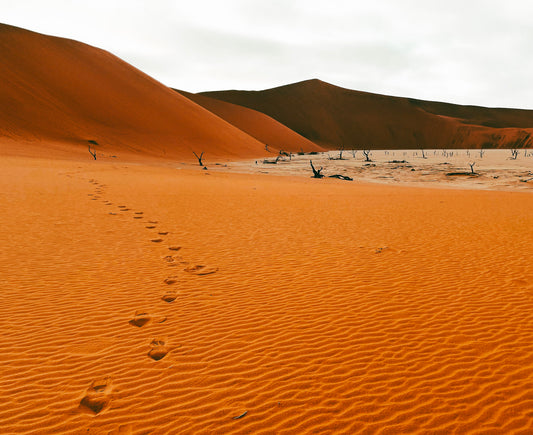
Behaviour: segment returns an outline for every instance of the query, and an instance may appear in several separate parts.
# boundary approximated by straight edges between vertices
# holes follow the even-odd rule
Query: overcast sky
[[[193,92],[228,89],[264,89],[316,77],[339,86],[376,93],[466,104],[533,109],[533,1],[525,0],[187,0],[0,0],[0,21],[46,34],[71,38],[108,50],[167,85]]]

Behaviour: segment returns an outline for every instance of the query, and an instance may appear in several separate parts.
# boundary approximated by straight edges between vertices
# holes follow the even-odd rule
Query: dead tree
[[[353,181],[353,177],[352,179],[351,177],[339,174],[334,174],[336,175],[329,175],[328,178],[335,178],[347,181]]]
[[[278,155],[275,160],[271,160],[265,159],[263,160],[263,164],[277,164],[280,159],[281,159],[281,155]]]
[[[202,161],[203,156],[204,152],[201,152],[200,156],[198,156],[193,150],[193,153],[197,159],[198,159],[199,163],[200,166],[204,166],[203,162]]]
[[[323,167],[317,170],[314,166],[312,162],[312,160],[310,160],[310,164],[314,174],[312,178],[323,178],[324,176],[321,172],[323,169]]]
[[[352,155],[354,159],[356,156],[357,150],[353,150],[352,148]]]
[[[97,145],[97,142],[93,140],[89,140],[88,143],[89,141],[88,149],[90,154],[93,156],[94,160],[97,160],[96,151],[94,150],[93,152],[91,149],[91,144],[96,145]]]
[[[331,160],[343,160],[344,145],[339,150],[339,156],[337,157],[331,157],[328,151],[328,159]]]
[[[427,159],[426,154],[425,156],[424,149],[422,148],[420,149],[422,153],[422,157],[423,159]]]
[[[480,175],[480,174],[475,172],[474,170],[475,162],[471,163],[467,163],[470,167],[471,171],[469,172],[465,171],[463,172],[454,172],[446,173],[446,176],[474,176],[476,177]]]
[[[518,156],[518,149],[511,149],[511,153],[512,155],[511,159],[516,160]]]
[[[372,162],[371,158],[370,160],[370,155],[371,151],[369,150],[364,150],[362,151],[364,156],[365,156],[365,161],[368,162]]]
[[[483,156],[485,152],[483,149],[480,149],[479,154],[480,154],[480,158],[483,158]]]

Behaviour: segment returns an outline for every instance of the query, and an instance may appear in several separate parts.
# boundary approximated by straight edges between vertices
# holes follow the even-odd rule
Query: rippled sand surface
[[[260,174],[237,174],[224,170],[179,169],[138,164],[6,158],[0,162],[0,206],[3,247],[0,251],[0,319],[2,352],[0,356],[0,425],[3,433],[211,433],[531,433],[533,425],[533,266],[531,262],[533,197],[529,192],[439,189]],[[479,160],[475,169],[487,170]],[[385,169],[394,174],[405,169]]]

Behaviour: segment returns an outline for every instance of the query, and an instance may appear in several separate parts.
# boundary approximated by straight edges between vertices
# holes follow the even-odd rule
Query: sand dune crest
[[[88,152],[90,146],[98,160],[130,157],[134,156],[195,159],[191,151],[204,151],[208,158],[234,156],[255,156],[264,154],[264,144],[178,93],[158,82],[110,53],[79,42],[40,34],[15,27],[0,24],[0,53],[2,60],[0,67],[0,130],[3,152],[12,155],[26,155],[94,158]]]

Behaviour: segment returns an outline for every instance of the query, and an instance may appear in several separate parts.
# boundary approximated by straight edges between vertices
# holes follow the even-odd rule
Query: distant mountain
[[[58,141],[64,143],[74,151],[87,153],[88,140],[93,140],[100,144],[94,147],[103,151],[142,154],[156,156],[193,158],[192,151],[205,151],[206,156],[251,157],[265,154],[264,144],[183,96],[153,79],[110,53],[76,41],[48,36],[7,25],[0,25],[0,141],[10,140],[16,145],[30,142],[37,149],[42,141]]]
[[[259,111],[275,119],[311,141],[326,148],[350,148],[390,149],[415,148],[517,148],[533,146],[533,110],[506,109],[465,106],[374,94],[346,89],[314,79],[262,91],[220,91],[199,93],[202,95],[239,105]]]

